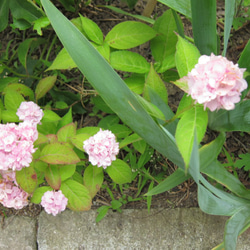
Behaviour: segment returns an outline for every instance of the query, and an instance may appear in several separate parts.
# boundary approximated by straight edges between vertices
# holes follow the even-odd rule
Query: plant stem
[[[157,1],[158,0],[148,0],[146,5],[143,11],[142,15],[148,17],[150,17],[156,5]]]

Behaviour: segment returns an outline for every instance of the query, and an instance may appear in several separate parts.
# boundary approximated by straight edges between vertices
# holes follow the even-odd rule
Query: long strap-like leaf
[[[164,155],[180,167],[184,168],[184,164],[176,145],[174,141],[168,137],[168,134],[163,131],[144,109],[124,82],[101,55],[97,51],[74,25],[64,16],[60,13],[50,1],[46,0],[42,0],[41,2],[52,25],[64,46],[78,67],[88,80],[114,112],[129,126],[159,152]]]

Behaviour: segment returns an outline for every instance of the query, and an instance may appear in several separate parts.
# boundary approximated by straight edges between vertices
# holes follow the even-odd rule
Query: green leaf
[[[80,16],[82,24],[82,26],[89,40],[93,41],[94,42],[97,44],[101,45],[103,42],[103,34],[101,30],[97,24],[91,20],[81,15]]]
[[[176,66],[180,77],[186,76],[194,67],[198,62],[198,60],[200,56],[200,54],[198,50],[195,46],[184,39],[180,36],[178,36],[178,41],[176,47],[176,57],[175,55],[176,62]]]
[[[61,178],[61,180],[62,182],[71,177],[72,177],[75,172],[76,168],[76,165],[74,164],[69,164],[71,165],[59,166],[59,171]]]
[[[30,194],[34,191],[37,185],[37,176],[35,171],[32,165],[32,163],[29,167],[25,167],[20,170],[21,171],[16,171],[16,180],[19,186],[26,192]]]
[[[9,88],[5,90],[4,103],[7,110],[17,112],[17,110],[22,102],[26,101],[25,100],[22,95],[13,89]]]
[[[110,47],[106,41],[104,41],[102,45],[97,45],[93,43],[91,43],[104,58],[109,62],[110,62]]]
[[[190,1],[184,0],[177,0],[179,1],[173,0],[157,0],[161,3],[168,6],[178,12],[184,15],[188,18],[190,19],[191,17],[191,8]]]
[[[139,94],[139,95],[143,93],[143,92],[144,87],[145,79],[144,75],[138,74],[133,74],[129,77],[124,79],[125,84],[126,83],[130,90],[137,94]]]
[[[106,42],[108,42],[109,46],[118,49],[129,49],[135,47],[144,43],[155,37],[157,33],[150,27],[147,25],[143,23],[134,21],[126,21],[116,25],[107,35],[105,39]]]
[[[142,73],[146,73],[148,72],[150,68],[150,64],[146,61],[146,59],[137,53],[129,51],[115,51],[110,54],[110,63],[111,65],[114,69],[123,71],[127,72]]]
[[[115,135],[118,139],[127,137],[130,133],[131,135],[132,130],[127,127],[127,126],[120,124],[115,124],[111,126],[110,129]]]
[[[248,153],[244,153],[246,154],[241,154],[239,155],[240,159],[237,160],[234,164],[235,167],[240,168],[244,167],[245,172],[246,171],[249,171],[250,169],[250,154]]]
[[[30,200],[31,203],[40,204],[41,202],[42,196],[43,196],[45,192],[54,190],[51,187],[47,186],[43,186],[41,187],[36,188],[32,195],[31,199]]]
[[[104,179],[103,169],[96,166],[89,165],[86,169],[85,169],[83,178],[84,182],[84,184],[89,191],[91,198],[93,198],[100,189]]]
[[[115,115],[111,114],[113,115],[108,115],[102,118],[98,124],[98,128],[99,127],[103,129],[109,129],[110,131],[111,126],[112,126],[119,123],[120,121],[119,117],[116,115]]]
[[[87,134],[78,134],[70,138],[72,144],[79,149],[79,150],[84,151],[83,146],[83,142],[88,139],[91,135]]]
[[[123,161],[119,159],[113,161],[111,165],[106,170],[108,174],[113,181],[118,184],[122,184],[129,183],[132,181],[132,172],[130,167]]]
[[[59,142],[69,142],[71,141],[71,137],[75,136],[76,132],[76,123],[70,123],[59,129],[57,133],[57,137]]]
[[[249,40],[242,53],[241,54],[241,55],[238,62],[240,68],[246,68],[249,73],[250,71],[250,40]]]
[[[16,111],[10,110],[1,110],[1,120],[5,122],[5,123],[8,122],[19,122],[19,117],[16,115]]]
[[[191,176],[190,175],[185,173],[182,169],[178,168],[174,173],[169,176],[155,187],[144,195],[155,195],[168,191],[184,182],[189,179],[190,179]]]
[[[135,133],[125,138],[119,143],[119,147],[120,149],[132,143],[142,140],[142,138],[137,134]]]
[[[57,128],[60,129],[65,126],[69,124],[73,123],[72,111],[72,107],[70,107],[68,111],[61,119],[58,124]]]
[[[45,174],[45,178],[49,185],[55,190],[59,190],[61,185],[61,177],[59,171],[59,167],[55,165],[49,165],[46,169]]]
[[[153,117],[157,118],[164,121],[165,120],[165,116],[164,115],[159,108],[155,105],[145,100],[145,99],[138,95],[136,95],[136,96],[138,100],[148,113],[150,115]]]
[[[50,22],[48,18],[46,17],[40,17],[40,18],[34,21],[33,29],[37,31],[38,35],[42,36],[43,35],[42,30],[42,28],[45,28],[50,25]]]
[[[236,10],[235,4],[235,0],[225,0],[225,14],[224,31],[224,46],[222,54],[224,56],[226,56],[227,47],[228,43],[228,41],[231,31],[232,23],[233,23],[235,8]]]
[[[27,23],[30,27],[34,21],[44,15],[43,11],[32,2],[28,1],[18,0],[11,0],[10,2],[9,0],[9,5],[13,18],[17,20],[18,21],[25,21],[27,27]]]
[[[217,22],[216,15],[216,0],[191,0],[192,19],[192,23],[193,33],[195,44],[199,50],[201,54],[209,55],[212,53],[217,54],[217,25],[216,20]]]
[[[50,66],[46,71],[53,70],[69,70],[73,68],[77,67],[75,63],[71,57],[68,53],[64,47],[58,54],[51,65]]]
[[[157,72],[163,72],[169,69],[174,67],[175,65],[174,55],[176,50],[177,37],[175,33],[176,31],[177,33],[177,28],[175,20],[172,12],[169,8],[162,16],[158,18],[154,24],[153,28],[159,33],[159,35],[152,39],[150,43],[152,54],[156,62],[158,67],[156,68]]]
[[[49,76],[39,81],[35,90],[36,101],[37,100],[38,100],[44,96],[45,96],[45,95],[54,85],[56,81],[57,77],[56,75],[52,76]]]
[[[18,58],[20,62],[27,71],[27,60],[28,52],[32,43],[35,39],[36,38],[30,38],[25,40],[19,45],[18,50]]]
[[[142,154],[145,152],[147,145],[145,141],[144,140],[141,140],[133,142],[133,145],[136,150]]]
[[[170,133],[161,127],[150,117],[124,82],[108,63],[93,47],[77,28],[59,12],[51,2],[47,0],[40,0],[59,38],[78,66],[81,71],[86,77],[91,84],[98,92],[104,100],[121,119],[126,124],[130,127],[149,144],[178,166],[184,168],[184,163],[176,146],[175,141]],[[98,68],[98,74],[96,74],[96,68]],[[71,45],[73,40],[74,46]]]
[[[175,136],[177,145],[181,153],[183,158],[186,165],[186,167],[188,167],[192,151],[194,141],[195,131],[197,131],[197,142],[199,143],[202,139],[206,131],[208,119],[207,116],[207,112],[200,106],[196,106],[191,109],[185,112],[181,118],[177,126]]]
[[[111,207],[112,206],[102,206],[97,209],[98,214],[96,218],[96,222],[98,222],[102,220],[104,218],[108,211]]]
[[[33,91],[30,88],[23,84],[17,83],[12,83],[10,84],[6,87],[4,91],[8,89],[12,89],[19,93],[25,97],[28,97],[30,101],[34,101],[34,95]]]
[[[231,250],[236,249],[237,241],[238,237],[241,232],[241,230],[245,228],[247,225],[249,228],[250,222],[250,206],[246,206],[241,208],[226,222],[226,225],[224,233],[224,249],[228,249]]]
[[[91,198],[89,192],[87,188],[81,184],[73,180],[69,179],[68,179],[61,184],[61,189],[64,195],[68,198],[68,202],[67,207],[74,211],[86,211],[90,210],[91,206]]]
[[[51,110],[45,110],[43,111],[44,115],[41,122],[43,123],[44,122],[55,122],[60,120],[61,118],[61,117]]]
[[[246,199],[250,199],[250,190],[247,190],[243,184],[241,183],[239,179],[227,171],[218,161],[214,161],[214,162],[204,169],[202,169],[202,172],[217,182],[224,186],[229,190],[238,196]]]
[[[147,76],[145,84],[144,95],[143,95],[145,99],[150,101],[149,88],[154,90],[161,98],[167,105],[168,103],[168,95],[167,90],[165,85],[158,74],[156,72],[152,64],[148,75]]]
[[[0,78],[0,92],[2,92],[8,84],[13,83],[18,83],[19,79],[20,78],[14,77],[9,77],[5,78]]]
[[[58,142],[57,142],[46,145],[43,149],[42,149],[40,157],[40,160],[50,164],[75,164],[80,161],[80,160],[74,151],[70,148]]]
[[[247,100],[236,104],[234,109],[229,111],[221,109],[219,111],[215,112],[208,112],[209,118],[208,126],[213,130],[220,131],[220,132],[239,131],[250,132],[250,100]]]
[[[0,26],[0,32],[1,32],[6,28],[8,24],[9,12],[9,2],[11,1],[7,0],[2,0],[0,4],[0,15],[1,19]]]

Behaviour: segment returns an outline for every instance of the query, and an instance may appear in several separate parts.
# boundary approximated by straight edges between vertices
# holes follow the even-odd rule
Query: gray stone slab
[[[0,249],[3,250],[35,250],[37,249],[36,242],[36,219],[27,217],[17,216],[9,216],[11,217],[5,219],[3,224],[0,227]]]
[[[88,249],[113,249],[117,250],[122,249],[179,249],[187,249],[204,250],[213,248],[223,240],[223,230],[226,219],[225,217],[207,215],[203,213],[197,208],[190,208],[188,209],[152,210],[149,215],[146,210],[123,210],[122,214],[110,211],[106,217],[99,223],[95,223],[96,211],[91,211],[78,213],[67,210],[55,217],[44,212],[41,213],[38,220],[38,234],[37,238],[39,250],[52,250],[56,249],[71,250],[75,249],[79,250]],[[250,239],[243,234],[239,241],[237,249],[249,249]]]

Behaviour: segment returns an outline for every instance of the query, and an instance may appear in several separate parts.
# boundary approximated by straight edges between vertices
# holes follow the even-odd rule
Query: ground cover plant
[[[79,1],[60,1],[66,10],[78,14],[70,21],[48,0],[29,2],[17,10],[20,0],[2,1],[0,8],[2,14],[1,31],[7,27],[9,9],[13,17],[12,29],[19,33],[33,26],[35,36],[23,40],[13,55],[7,50],[14,41],[10,41],[6,51],[1,58],[1,144],[1,192],[0,201],[4,206],[19,209],[31,202],[42,205],[47,213],[58,214],[67,207],[75,211],[90,210],[93,197],[104,187],[112,198],[112,204],[100,207],[97,221],[103,218],[109,209],[120,210],[121,206],[128,201],[125,195],[119,200],[115,199],[109,187],[105,184],[107,180],[121,190],[137,178],[139,183],[138,194],[149,180],[148,192],[145,197],[149,209],[152,196],[168,190],[191,178],[197,183],[199,207],[208,214],[230,216],[225,227],[224,242],[216,248],[235,249],[238,235],[248,229],[250,215],[249,190],[218,160],[218,156],[223,150],[227,132],[235,131],[250,132],[249,111],[250,103],[247,99],[249,74],[249,41],[245,47],[236,65],[225,57],[232,24],[235,20],[235,11],[242,7],[243,2],[225,1],[225,11],[223,45],[221,56],[217,30],[216,1],[212,0],[171,1],[159,1],[171,8],[155,19],[138,15],[133,17],[145,21],[124,21],[113,27],[105,37],[97,24],[90,19],[78,13]],[[173,174],[165,178],[163,172],[154,175],[146,166],[155,150],[178,168]],[[93,116],[99,116],[100,121],[98,125],[81,127],[73,118],[86,112],[85,104],[91,100],[85,94],[93,94]],[[170,108],[167,89],[164,82],[167,79],[182,90],[184,94],[176,110]],[[77,67],[83,73],[82,86],[93,86],[93,88],[76,95],[64,90],[63,85],[74,87],[72,80]],[[146,43],[150,43],[151,62],[131,49]],[[185,36],[182,21],[179,13],[192,20],[193,37]],[[247,165],[249,154],[242,154],[234,165],[249,170]],[[215,131],[217,137],[209,143],[203,140],[207,129]],[[52,63],[49,63],[53,45],[57,43],[57,36],[64,47],[59,44]],[[40,59],[35,59],[31,56],[35,49],[40,49]],[[50,29],[51,24],[57,35],[50,32],[48,37],[43,34]],[[64,74],[65,70],[70,70],[73,74]],[[98,109],[108,114],[103,117]],[[118,75],[115,70],[123,73]],[[12,67],[8,66],[14,61]]]

